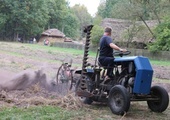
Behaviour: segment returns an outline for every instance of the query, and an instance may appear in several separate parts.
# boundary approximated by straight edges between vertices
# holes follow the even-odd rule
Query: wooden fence
[[[128,48],[129,51],[131,51],[131,55],[134,56],[145,56],[151,59],[158,60],[163,60],[170,61],[170,51],[161,51],[158,53],[152,53],[147,50],[143,49],[134,49]],[[71,48],[80,50],[84,50],[84,45],[80,44],[71,43],[67,42],[69,43],[64,42],[66,43],[61,43],[57,42],[53,44],[53,46],[65,48]],[[90,51],[97,52],[97,47],[92,47],[91,45]]]

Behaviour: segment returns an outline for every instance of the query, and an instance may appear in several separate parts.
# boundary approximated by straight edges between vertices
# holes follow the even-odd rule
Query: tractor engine
[[[130,94],[131,93],[132,93],[133,88],[135,79],[135,77],[131,76],[131,77],[127,75],[128,76],[125,76],[119,80],[120,85],[124,86]]]
[[[121,71],[119,79],[119,83],[125,87],[126,89],[127,87],[128,92],[131,93],[132,93],[133,87],[134,87],[135,77],[136,72],[135,71],[135,66],[133,62],[129,62],[121,66],[121,69],[123,69],[123,71]]]

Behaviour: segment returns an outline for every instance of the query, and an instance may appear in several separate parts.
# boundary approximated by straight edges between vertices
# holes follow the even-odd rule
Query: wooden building
[[[41,34],[40,40],[39,38],[39,43],[44,43],[45,40],[47,40],[51,43],[60,42],[64,42],[65,38],[65,34],[60,31],[57,29],[49,29],[45,31]]]

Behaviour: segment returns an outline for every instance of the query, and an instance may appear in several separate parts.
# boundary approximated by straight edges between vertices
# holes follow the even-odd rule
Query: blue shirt
[[[104,34],[100,40],[100,50],[99,57],[113,57],[113,50],[110,46],[110,43],[114,43],[112,42],[112,38],[110,36],[106,36]]]

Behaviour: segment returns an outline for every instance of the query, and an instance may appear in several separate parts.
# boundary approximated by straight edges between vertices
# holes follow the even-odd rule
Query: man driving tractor
[[[107,80],[111,78],[113,78],[113,72],[114,62],[113,49],[116,50],[124,52],[128,51],[126,49],[122,49],[113,43],[113,41],[111,37],[112,29],[108,27],[106,27],[104,31],[104,33],[100,40],[99,47],[100,45],[99,57],[98,59],[99,63],[101,66],[105,66],[107,68],[107,72],[106,75],[105,80]]]
[[[101,75],[101,71],[102,69],[99,67],[95,67],[97,62],[95,59],[95,65],[87,68],[88,64],[87,63],[90,41],[90,36],[93,25],[90,25],[85,28],[86,40],[84,50],[84,55],[82,65],[82,69],[75,72],[77,74],[81,74],[81,78],[77,81],[75,89],[77,94],[81,99],[83,103],[88,104],[92,104],[93,101],[100,102],[106,102],[110,108],[112,112],[117,115],[124,115],[129,111],[131,101],[146,101],[148,105],[149,109],[155,112],[162,112],[166,110],[169,104],[169,96],[167,91],[163,87],[157,86],[151,86],[152,79],[153,75],[153,70],[148,58],[143,56],[134,56],[122,57],[125,55],[129,55],[130,51],[125,50],[127,49],[122,49],[116,45],[112,41],[111,36],[112,28],[106,27],[103,35],[100,40],[100,47],[99,56],[97,51],[96,58],[98,58],[98,61],[100,67],[101,65],[104,69]],[[113,58],[116,54],[120,56],[120,58]],[[113,49],[119,51],[113,53]],[[105,69],[107,69],[107,73],[105,76]]]

